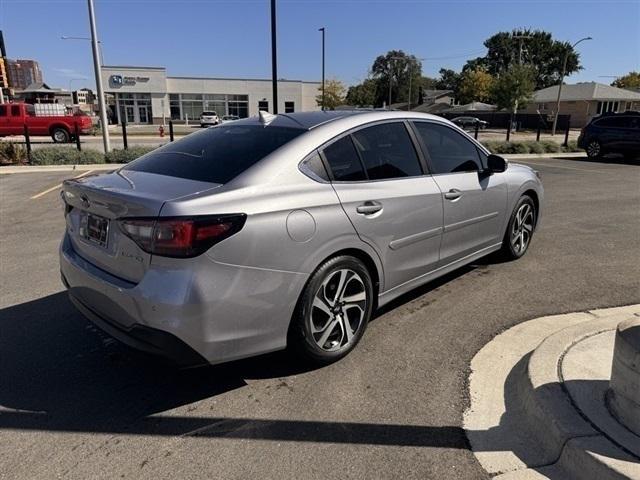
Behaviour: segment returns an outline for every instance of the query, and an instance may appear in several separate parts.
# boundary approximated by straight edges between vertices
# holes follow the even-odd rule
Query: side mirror
[[[506,170],[508,165],[508,161],[502,157],[494,154],[490,154],[487,159],[488,168],[486,169],[491,173],[500,173]]]

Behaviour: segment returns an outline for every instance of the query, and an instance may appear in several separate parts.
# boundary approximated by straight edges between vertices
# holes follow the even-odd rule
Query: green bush
[[[530,140],[530,141],[515,142],[493,141],[486,141],[481,143],[492,153],[499,154],[521,154],[530,153],[534,154],[549,153],[572,152],[577,152],[581,150],[577,148],[577,142],[573,140],[569,142],[567,147],[562,146],[561,144],[550,140],[545,140],[538,142]]]
[[[133,160],[155,149],[157,147],[149,147],[135,146],[137,147],[132,147],[126,150],[122,149],[115,149],[105,155],[105,159],[106,163],[116,163],[121,164],[128,163]]]
[[[27,156],[26,148],[21,145],[10,142],[0,142],[0,163],[18,164],[26,162]]]
[[[75,147],[45,147],[36,149],[31,152],[31,164],[36,165],[55,165],[78,164],[100,164],[105,163],[104,155],[100,152],[93,150],[78,151]]]
[[[583,150],[577,147],[577,140],[570,140],[565,148],[563,145],[562,150],[564,152],[580,152]]]
[[[561,152],[562,148],[560,144],[554,141],[548,140],[544,140],[540,142],[539,142],[543,147],[545,152],[548,153],[556,153]]]
[[[524,142],[526,143],[528,147],[529,153],[536,154],[546,153],[545,152],[544,146],[539,143],[541,142],[531,141],[527,141],[529,142]]]

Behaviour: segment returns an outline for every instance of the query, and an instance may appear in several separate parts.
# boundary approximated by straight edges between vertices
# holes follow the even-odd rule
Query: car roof
[[[435,118],[446,123],[447,121],[441,117],[435,117],[432,115],[416,112],[412,112],[389,110],[363,109],[355,110],[310,111],[274,115],[272,120],[268,121],[268,125],[283,127],[298,128],[310,130],[325,124],[341,119],[358,116],[377,117],[381,120],[401,117],[412,118]],[[259,115],[238,121],[244,124],[261,124]]]

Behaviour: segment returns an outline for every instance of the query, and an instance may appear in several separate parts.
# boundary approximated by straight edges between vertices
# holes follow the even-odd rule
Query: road
[[[283,353],[198,370],[176,371],[115,342],[88,323],[72,308],[60,284],[56,249],[64,227],[56,186],[68,173],[1,175],[0,225],[2,296],[0,300],[0,479],[93,478],[338,479],[357,478],[488,478],[470,451],[461,425],[463,412],[468,405],[467,384],[469,364],[475,353],[498,333],[525,320],[550,314],[635,303],[640,303],[640,166],[542,158],[525,161],[541,171],[546,191],[544,219],[525,258],[503,264],[487,258],[405,296],[377,314],[357,349],[342,361],[322,369],[309,369]]]

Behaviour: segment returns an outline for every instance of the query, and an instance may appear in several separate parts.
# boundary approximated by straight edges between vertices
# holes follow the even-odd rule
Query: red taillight
[[[140,218],[123,219],[118,222],[124,234],[136,242],[144,251],[156,255],[174,257],[192,257],[200,255],[217,243],[237,233],[244,225],[246,218],[245,214],[235,214],[231,215],[161,218],[156,219]]]

